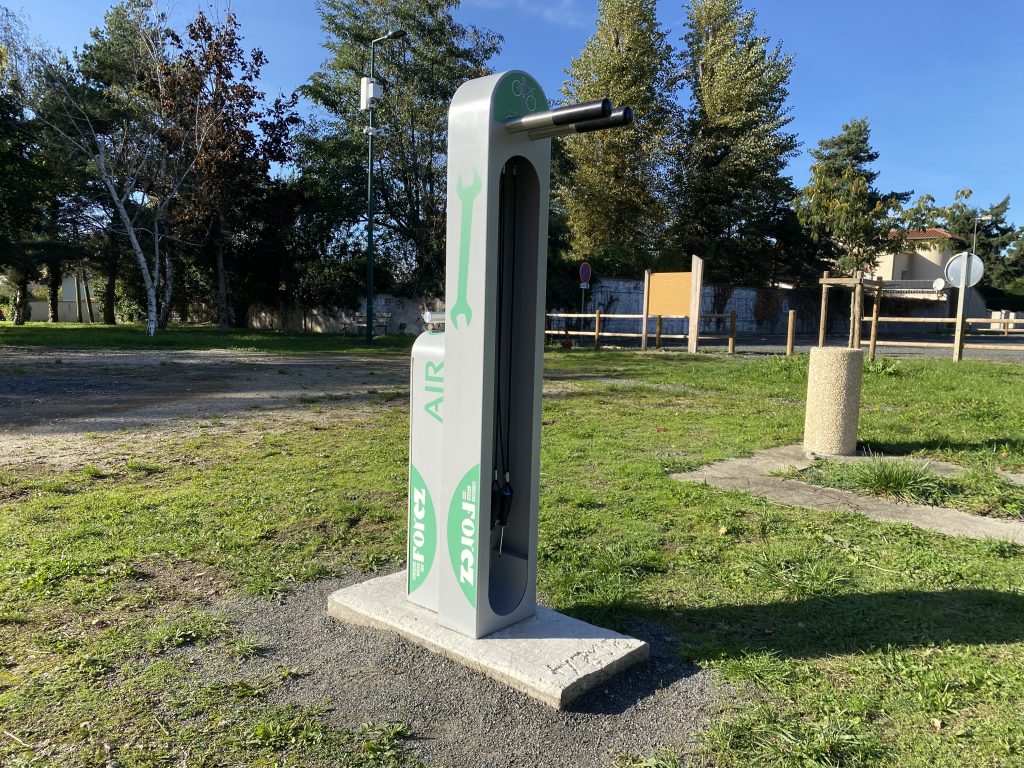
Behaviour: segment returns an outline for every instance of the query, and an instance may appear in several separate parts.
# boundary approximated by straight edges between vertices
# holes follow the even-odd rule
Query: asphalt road
[[[1024,333],[1009,336],[976,334],[968,337],[965,346],[964,359],[1024,363]],[[757,336],[737,336],[736,351],[741,354],[784,354],[787,340],[783,337]],[[925,348],[909,346],[878,346],[876,354],[880,357],[922,357],[952,359],[952,348]],[[885,341],[912,342],[939,342],[952,343],[952,336],[886,336]],[[808,353],[811,347],[817,345],[817,337],[797,337],[795,348],[797,353]],[[701,349],[708,351],[725,351],[727,341],[714,339],[701,343]],[[827,340],[828,346],[846,346],[848,337],[844,336],[830,336]],[[970,344],[983,344],[1002,347],[1000,349],[990,350],[972,349]],[[862,348],[867,350],[868,342],[866,338],[862,340]]]

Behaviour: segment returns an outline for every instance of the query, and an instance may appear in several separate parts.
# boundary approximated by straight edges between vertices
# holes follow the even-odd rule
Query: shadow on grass
[[[1024,439],[1006,437],[1004,438],[993,438],[971,442],[967,441],[956,442],[938,439],[934,440],[906,441],[881,441],[875,440],[863,442],[864,447],[875,453],[887,455],[910,455],[920,451],[929,452],[943,451],[956,452],[988,452],[1005,451],[1024,455]]]
[[[210,325],[191,325],[173,326],[149,338],[142,324],[107,325],[66,323],[30,323],[22,326],[0,321],[0,347],[44,347],[62,350],[106,350],[110,349],[139,351],[154,350],[177,351],[233,350],[283,354],[345,353],[361,355],[407,355],[416,337],[412,335],[377,335],[372,345],[367,345],[361,335],[234,329],[225,333]]]
[[[683,659],[695,661],[739,657],[750,653],[771,652],[787,658],[821,658],[838,654],[849,654],[888,648],[912,648],[951,644],[964,645],[1006,644],[1024,641],[1024,595],[979,589],[926,592],[904,591],[841,595],[762,604],[733,605],[654,611],[640,604],[622,606],[611,615],[604,607],[585,605],[569,606],[567,612],[584,620],[601,613],[607,624],[617,613],[619,627],[631,631],[630,615],[641,619],[639,626],[650,623],[672,628]]]

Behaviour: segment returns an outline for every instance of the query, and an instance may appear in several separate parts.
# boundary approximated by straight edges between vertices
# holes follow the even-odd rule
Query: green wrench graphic
[[[474,168],[472,182],[468,185],[463,185],[461,178],[457,179],[456,191],[461,204],[460,246],[458,282],[456,301],[450,312],[451,321],[454,328],[459,329],[460,321],[464,319],[464,327],[471,325],[472,311],[467,299],[468,287],[470,247],[473,207],[475,199],[482,189],[481,179]]]

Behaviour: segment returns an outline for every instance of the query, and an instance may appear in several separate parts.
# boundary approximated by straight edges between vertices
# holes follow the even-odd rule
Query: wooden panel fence
[[[601,340],[607,338],[643,340],[650,333],[644,333],[644,314],[614,314],[598,312],[592,313],[547,313],[548,327],[545,331],[547,337],[580,337],[592,339],[594,348],[599,349],[601,345]],[[690,334],[672,334],[664,332],[664,321],[689,319],[689,315],[650,315],[647,322],[654,321],[655,348],[660,350],[665,340],[690,341]],[[736,343],[736,312],[720,314],[705,314],[700,316],[702,320],[724,319],[729,321],[727,335],[699,334],[698,340],[727,340],[727,349],[730,354],[735,353]],[[639,328],[637,332],[612,332],[605,330],[604,323],[610,320],[639,320]],[[583,321],[587,325],[592,325],[589,330],[555,329],[549,328],[552,319]]]

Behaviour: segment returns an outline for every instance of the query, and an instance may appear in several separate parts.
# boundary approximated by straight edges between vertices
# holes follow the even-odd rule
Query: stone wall
[[[247,321],[248,327],[257,330],[280,330],[322,333],[364,333],[363,328],[357,327],[356,318],[360,311],[321,307],[303,310],[297,307],[268,307],[254,306],[249,309]],[[425,329],[421,316],[424,311],[437,309],[439,303],[434,300],[415,299],[396,297],[386,294],[379,294],[374,297],[375,314],[390,314],[385,333],[391,335],[402,334],[417,335]]]
[[[789,309],[797,310],[797,335],[817,335],[820,310],[820,289],[803,290],[705,285],[702,292],[702,314],[725,314],[737,312],[737,337],[782,335],[786,333]],[[356,325],[358,311],[327,308],[307,308],[251,307],[247,319],[249,328],[327,333],[363,333]],[[586,295],[585,312],[590,314],[599,308],[603,314],[638,314],[642,312],[643,284],[641,280],[603,278],[594,282]],[[391,314],[385,333],[417,335],[425,329],[421,315],[426,310],[444,310],[443,302],[435,299],[404,298],[379,293],[374,300],[375,312]],[[948,301],[912,300],[886,296],[883,302],[883,313],[890,316],[949,317],[955,309],[955,296]],[[850,292],[835,290],[830,295],[829,334],[847,335]],[[948,324],[893,324],[883,324],[880,330],[883,336],[925,334],[953,328]],[[603,331],[613,333],[640,333],[640,319],[609,319],[602,322]],[[721,335],[728,331],[728,319],[701,319],[700,335]],[[554,319],[548,322],[551,329],[593,329],[592,321]],[[680,335],[689,333],[689,319],[663,321],[663,334]],[[988,315],[979,297],[973,297],[971,312],[976,318]],[[559,310],[569,313],[581,312],[579,304]],[[865,315],[870,316],[870,301],[865,301]],[[655,324],[652,318],[649,330],[653,334]],[[869,327],[864,324],[865,339]],[[620,340],[628,345],[631,340]]]

